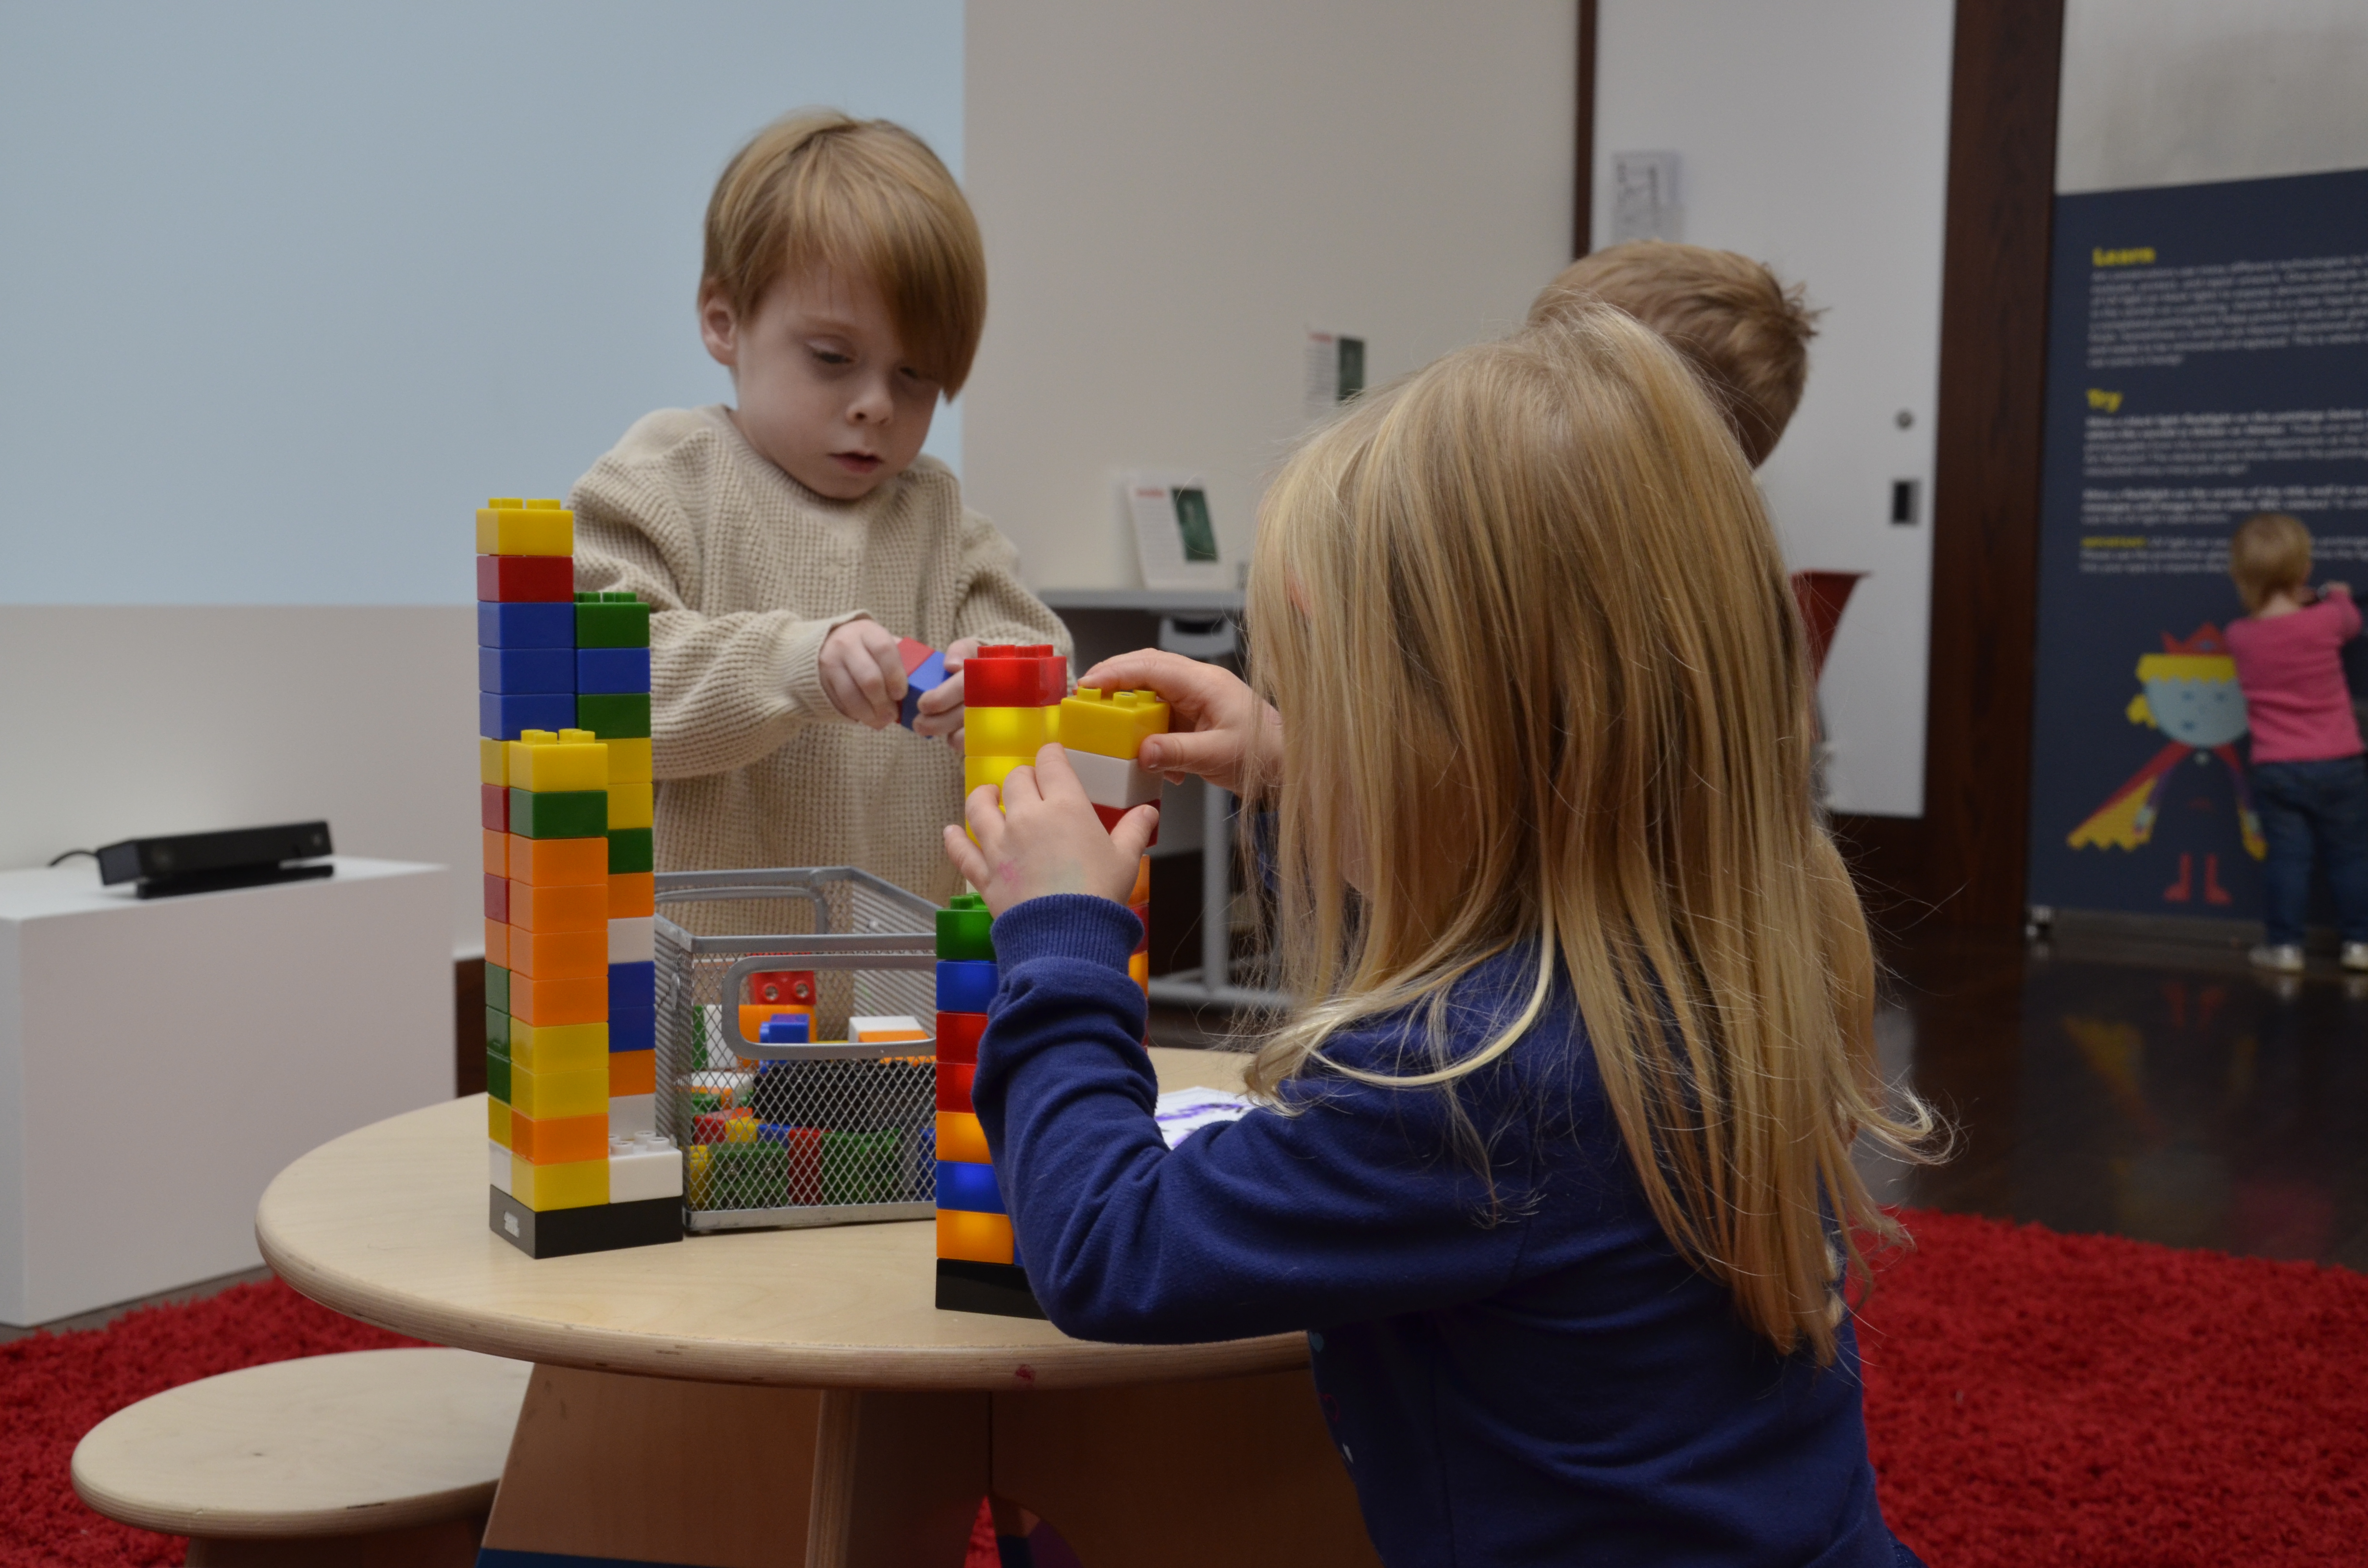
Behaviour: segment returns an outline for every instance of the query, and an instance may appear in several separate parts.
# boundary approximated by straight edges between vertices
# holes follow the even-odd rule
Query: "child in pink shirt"
[[[2292,973],[2305,967],[2302,944],[2314,854],[2324,862],[2336,900],[2345,969],[2368,971],[2368,764],[2340,663],[2340,646],[2362,631],[2362,619],[2347,585],[2328,582],[2316,595],[2310,590],[2311,539],[2304,525],[2290,515],[2265,513],[2248,518],[2232,540],[2230,570],[2249,613],[2226,630],[2248,710],[2254,792],[2268,847],[2264,869],[2266,936],[2251,958],[2260,967]]]

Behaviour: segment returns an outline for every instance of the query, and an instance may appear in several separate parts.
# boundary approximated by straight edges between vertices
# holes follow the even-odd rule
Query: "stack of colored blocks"
[[[478,515],[482,810],[484,846],[492,1227],[536,1257],[680,1239],[681,1157],[655,1130],[654,879],[651,875],[647,608],[630,596],[573,594],[573,516],[553,501],[495,500]]]
[[[938,1254],[935,1303],[940,1309],[1037,1317],[1043,1315],[1029,1286],[971,1094],[978,1048],[998,978],[991,936],[991,915],[977,894],[960,894],[937,916],[936,1215]]]
[[[1106,829],[1113,827],[1133,808],[1160,801],[1160,776],[1143,767],[1137,760],[1144,739],[1168,730],[1169,710],[1151,690],[1105,692],[1093,687],[1082,687],[1060,705],[1059,736],[1066,757]],[[1147,995],[1149,973],[1149,859],[1142,859],[1129,903],[1143,926],[1136,949],[1130,960],[1130,974]]]
[[[1014,768],[1032,765],[1041,747],[1058,739],[1061,707],[1066,687],[1066,664],[1049,645],[983,647],[964,664],[964,795],[985,784],[999,787]]]

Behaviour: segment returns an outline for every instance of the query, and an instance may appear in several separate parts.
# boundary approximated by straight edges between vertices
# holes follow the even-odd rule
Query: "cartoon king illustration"
[[[2225,765],[2234,787],[2244,850],[2257,861],[2265,857],[2266,846],[2235,743],[2248,732],[2248,714],[2233,661],[2217,626],[2206,623],[2183,642],[2163,633],[2163,652],[2142,655],[2135,672],[2143,688],[2124,710],[2130,722],[2157,728],[2171,739],[2067,837],[2071,846],[2135,849],[2152,841],[2165,798],[2179,786],[2173,770],[2187,760],[2207,769],[2214,758]],[[2178,879],[2164,891],[2167,903],[2187,903],[2194,897],[2194,852],[2180,853]],[[2205,851],[2203,895],[2208,904],[2228,904],[2232,897],[2220,884],[2217,853]]]

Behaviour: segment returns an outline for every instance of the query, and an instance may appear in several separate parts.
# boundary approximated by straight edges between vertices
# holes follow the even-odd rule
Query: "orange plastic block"
[[[605,983],[608,973],[608,946],[605,921],[599,929],[584,931],[532,932],[514,927],[509,930],[508,958],[505,965],[514,975],[545,980],[598,979]]]
[[[1005,1215],[941,1210],[937,1212],[937,1256],[943,1258],[1010,1265],[1016,1254],[1009,1218]]]
[[[807,1006],[757,1004],[744,1004],[737,1007],[738,1022],[744,1041],[754,1041],[758,1039],[760,1027],[766,1019],[778,1016],[804,1015],[809,1020],[809,1031],[811,1039],[815,1008]]]
[[[936,1157],[940,1160],[967,1163],[991,1163],[991,1157],[979,1119],[973,1113],[940,1111],[936,1113]]]
[[[608,1014],[608,984],[605,968],[598,978],[539,978],[513,972],[510,981],[511,1016],[535,1026],[606,1022]]]
[[[653,872],[610,874],[607,877],[609,903],[608,917],[612,920],[645,917],[655,915],[655,888]]]
[[[608,1158],[608,1118],[605,1112],[598,1115],[586,1115],[539,1120],[513,1113],[511,1120],[511,1139],[508,1146],[516,1157],[536,1164],[558,1164]]]
[[[1151,896],[1150,857],[1146,856],[1140,860],[1136,880],[1126,902],[1131,905],[1148,905]]]
[[[499,968],[511,968],[509,953],[511,928],[504,923],[487,919],[484,921],[485,960],[489,965]]]
[[[1129,958],[1129,975],[1138,985],[1146,988],[1149,977],[1147,950],[1139,950]]]
[[[655,1094],[656,1080],[654,1049],[640,1051],[610,1052],[608,1061],[609,1098]]]
[[[585,885],[606,880],[609,843],[606,837],[573,839],[531,839],[512,834],[508,837],[508,875],[514,882],[558,885]],[[519,891],[513,888],[514,899]]]
[[[605,931],[609,915],[609,891],[603,879],[579,884],[540,884],[523,881],[512,887],[508,923],[521,930],[541,933]]]
[[[482,833],[483,849],[483,869],[488,874],[508,877],[508,834],[484,829]]]

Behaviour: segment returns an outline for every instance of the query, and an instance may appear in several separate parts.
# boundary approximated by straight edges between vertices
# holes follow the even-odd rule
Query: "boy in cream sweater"
[[[1016,550],[988,521],[965,508],[952,473],[920,452],[939,397],[960,392],[984,325],[985,263],[973,214],[945,167],[916,137],[892,123],[806,110],[760,131],[725,168],[708,207],[698,315],[707,351],[733,373],[737,405],[658,411],[640,420],[574,487],[578,590],[630,589],[652,604],[655,856],[659,870],[854,865],[939,903],[960,888],[938,835],[962,810],[961,675],[920,697],[916,733],[954,742],[932,745],[895,728],[905,686],[899,634],[946,649],[949,672],[984,642],[1070,646],[1064,628],[1019,581]]]

